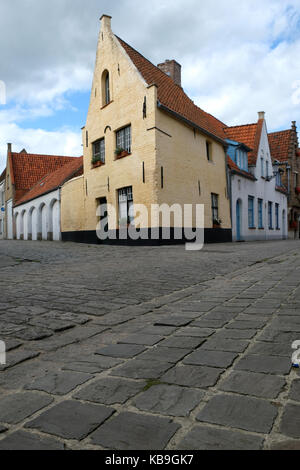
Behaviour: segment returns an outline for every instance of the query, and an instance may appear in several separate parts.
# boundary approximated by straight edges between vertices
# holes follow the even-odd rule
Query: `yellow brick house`
[[[84,175],[71,180],[63,186],[61,211],[62,239],[83,242],[97,242],[96,227],[99,220],[98,206],[105,203],[114,207],[117,215],[114,219],[108,212],[108,225],[110,230],[118,230],[120,220],[128,219],[130,224],[130,209],[133,204],[144,204],[151,215],[151,205],[174,204],[205,204],[205,242],[231,241],[231,225],[229,193],[227,189],[225,124],[197,107],[181,88],[181,67],[174,59],[155,66],[139,53],[114,34],[111,29],[111,17],[102,15],[94,75],[86,124],[82,131],[84,154]],[[146,232],[153,227],[153,221],[148,215],[140,219],[140,228]],[[170,224],[173,230],[176,225],[171,217]],[[164,226],[165,221],[158,220],[158,226]]]

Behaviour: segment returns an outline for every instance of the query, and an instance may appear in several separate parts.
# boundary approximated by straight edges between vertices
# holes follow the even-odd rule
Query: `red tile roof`
[[[253,150],[248,153],[248,161],[249,165],[256,165],[257,158],[260,139],[264,120],[260,119],[257,123],[237,126],[229,127],[225,128],[225,133],[228,139],[233,140],[237,142],[243,143],[247,146]]]
[[[250,173],[244,170],[241,170],[235,162],[227,155],[227,162],[228,166],[233,173],[237,173],[250,179],[255,180],[257,179]]]
[[[16,206],[22,204],[38,197],[49,192],[53,191],[59,187],[67,181],[73,177],[83,175],[83,157],[76,158],[72,157],[70,161],[66,163],[55,171],[47,175],[39,181],[22,197],[18,200]]]
[[[186,94],[181,87],[174,82],[172,78],[167,75],[124,41],[116,36],[119,42],[148,85],[157,85],[158,89],[158,98],[159,102],[170,110],[178,114],[182,117],[193,123],[200,128],[222,140],[227,139],[224,130],[226,125],[213,116],[207,113],[194,104],[194,103]]]
[[[272,133],[268,134],[269,143],[270,147],[271,155],[273,160],[286,161],[288,158],[292,134],[292,129]]]
[[[9,154],[9,160],[11,171],[11,179],[13,184],[15,184],[15,201],[18,200],[40,180],[45,176],[52,172],[53,172],[74,160],[75,157],[69,157],[50,155],[45,155],[22,153],[15,153],[13,152]]]

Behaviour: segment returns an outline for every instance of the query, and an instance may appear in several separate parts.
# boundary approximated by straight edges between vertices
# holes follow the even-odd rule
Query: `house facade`
[[[132,224],[132,210],[135,205],[142,205],[148,210],[139,217],[139,227],[143,233],[149,234],[151,229],[160,229],[169,226],[175,231],[176,221],[150,217],[152,205],[166,205],[203,204],[205,208],[204,222],[206,242],[215,241],[231,241],[230,203],[226,173],[226,135],[224,131],[225,124],[199,108],[190,100],[181,87],[181,66],[175,61],[168,61],[156,67],[130,46],[112,33],[111,18],[105,15],[101,19],[101,27],[89,109],[86,124],[82,131],[84,154],[84,175],[62,186],[62,239],[85,242],[98,242],[96,227],[99,222],[98,206],[114,208],[113,214],[108,208],[108,227],[110,232],[118,231],[122,225]],[[193,217],[192,226],[197,223]],[[78,206],[78,211],[70,210]]]
[[[67,181],[72,178],[82,174],[83,164],[83,160],[81,156],[80,158],[72,158],[70,162],[66,163],[64,166],[49,174],[36,183],[21,199],[19,199],[13,209],[13,213],[15,224],[15,235],[16,239],[31,240],[40,240],[61,241],[61,216],[60,212],[61,196],[61,186]]]
[[[268,134],[270,148],[273,161],[276,166],[281,172],[282,181],[288,192],[288,234],[291,239],[300,238],[300,152],[298,140],[296,122],[293,121],[290,129]]]
[[[287,218],[288,214],[287,197],[287,191],[281,179],[281,172],[277,165],[273,165],[269,143],[264,113],[259,113],[259,118],[257,123],[241,126],[230,127],[225,130],[228,137],[228,165],[230,177],[232,218],[232,232],[234,241],[268,240],[285,239],[288,235],[288,229]]]
[[[27,207],[28,202],[46,193],[46,188],[53,190],[58,188],[57,179],[65,165],[71,165],[71,169],[74,167],[78,168],[79,159],[75,157],[70,157],[50,155],[30,154],[24,149],[19,153],[12,151],[12,145],[8,143],[7,158],[7,163],[5,171],[4,223],[4,227],[3,238],[11,239],[20,238],[29,239],[33,237],[39,239],[51,239],[51,230],[44,227],[42,230],[43,220],[45,226],[46,215],[47,202],[43,205],[42,201],[40,207]],[[60,197],[50,201],[49,211],[47,208],[47,221],[49,227],[51,228],[50,220],[52,220],[48,212],[53,209],[57,215],[55,201],[60,201]],[[15,211],[15,207],[26,203],[26,207]],[[68,178],[62,179],[59,184],[63,184]],[[82,166],[82,159],[79,164]],[[51,178],[54,173],[54,180]],[[47,237],[45,234],[47,229]]]
[[[6,170],[4,170],[0,177],[0,239],[4,239],[5,225],[5,186]]]

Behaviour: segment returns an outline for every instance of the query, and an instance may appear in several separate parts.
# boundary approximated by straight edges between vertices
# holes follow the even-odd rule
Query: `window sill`
[[[118,160],[126,157],[131,155],[132,154],[126,151],[125,151],[121,153],[120,154],[115,156],[115,160]]]
[[[274,228],[273,227],[269,227],[269,230],[274,230]]]
[[[257,229],[261,230],[265,230],[264,227],[260,227]]]
[[[113,100],[111,101],[100,108],[100,110],[104,109],[105,108],[111,104],[112,102],[113,104]]]
[[[105,165],[106,164],[101,161],[97,161],[99,162],[92,163],[92,168],[95,168],[100,167]]]
[[[253,226],[247,228],[250,230],[256,230],[256,227],[251,227]]]

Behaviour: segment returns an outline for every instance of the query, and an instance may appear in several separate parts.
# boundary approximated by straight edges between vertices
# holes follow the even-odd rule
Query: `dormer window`
[[[102,75],[102,106],[104,106],[110,103],[111,101],[110,81],[110,76],[108,71],[106,70],[105,70]]]

